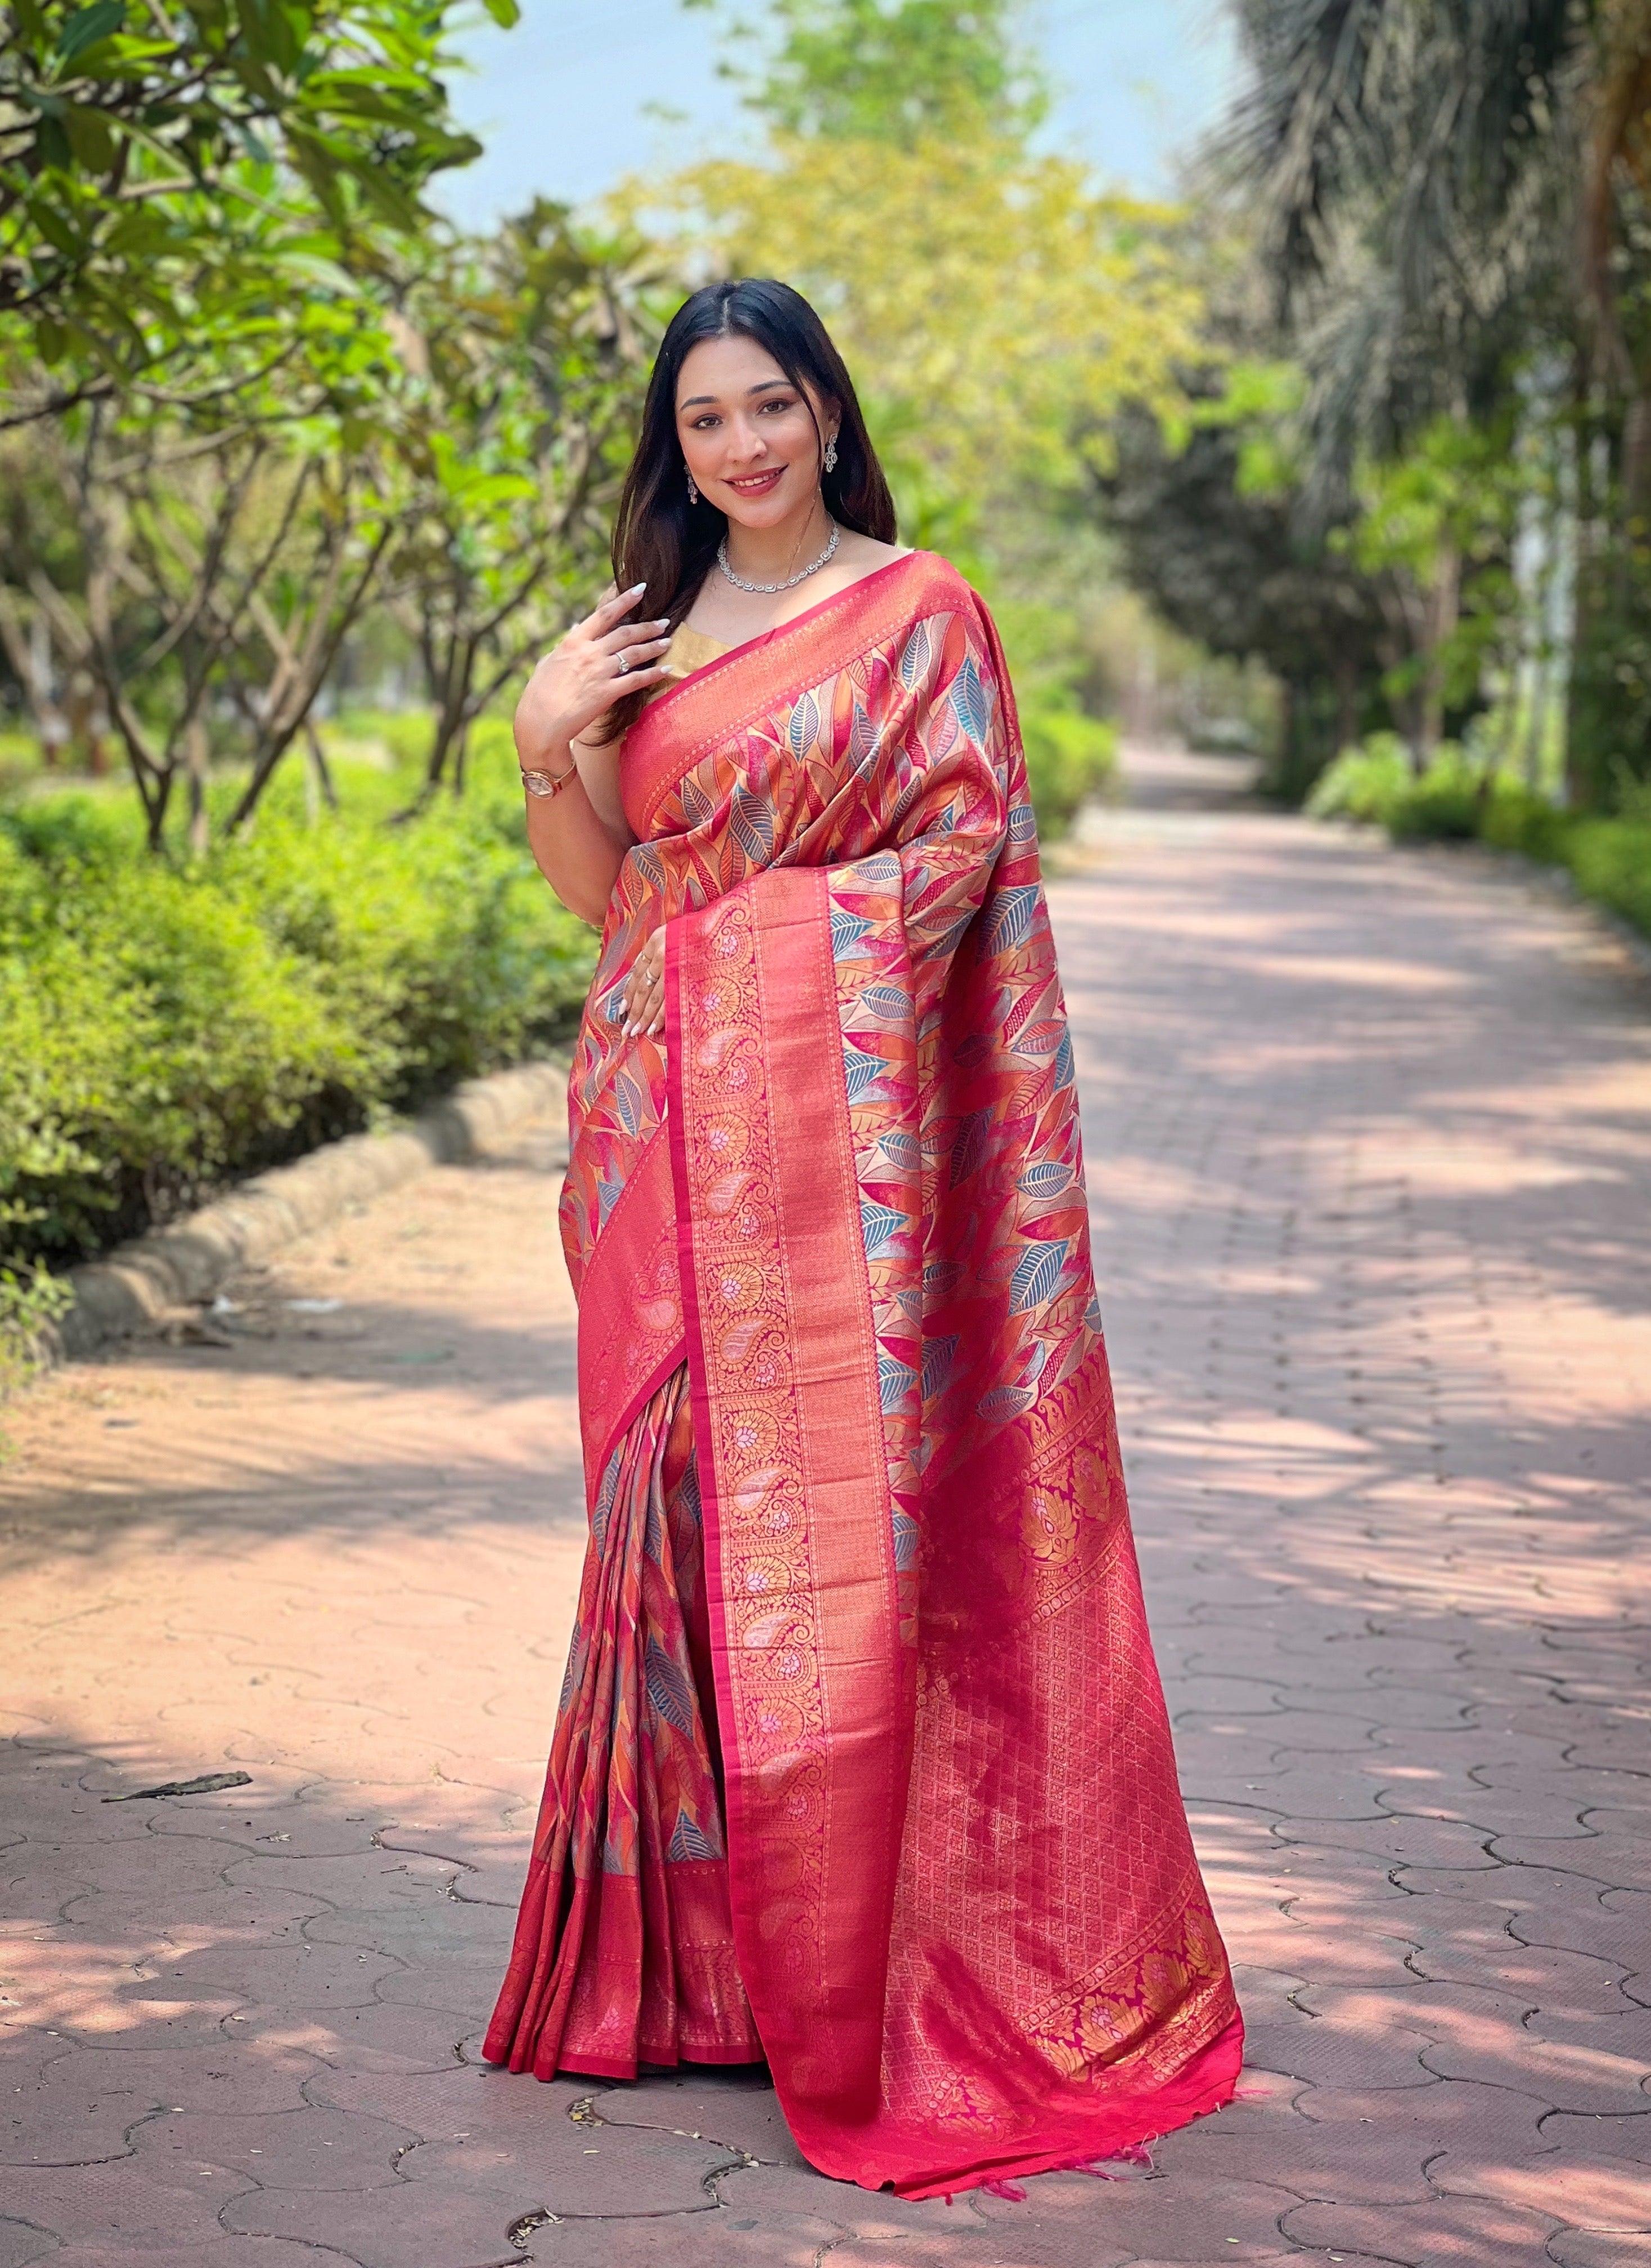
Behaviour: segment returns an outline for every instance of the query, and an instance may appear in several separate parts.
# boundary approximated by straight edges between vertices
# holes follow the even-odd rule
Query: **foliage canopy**
[[[0,346],[14,419],[142,385],[188,401],[220,396],[254,372],[289,365],[313,327],[313,308],[352,298],[355,278],[384,271],[387,240],[428,224],[421,194],[434,173],[475,157],[480,145],[452,125],[443,81],[450,0],[7,0],[0,9]],[[485,0],[499,22],[513,21],[517,0]],[[53,374],[41,387],[32,364]]]

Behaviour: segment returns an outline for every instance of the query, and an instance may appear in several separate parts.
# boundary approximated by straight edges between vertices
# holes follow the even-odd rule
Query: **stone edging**
[[[1524,853],[1476,840],[1458,846],[1494,865],[1514,879],[1531,884],[1545,895],[1587,915],[1596,926],[1625,949],[1643,974],[1651,975],[1651,939],[1611,908],[1586,895],[1570,869],[1559,864],[1534,860]]]
[[[1391,838],[1379,821],[1357,820],[1336,812],[1311,822],[1375,841],[1397,854],[1408,854],[1476,863],[1487,876],[1527,886],[1551,902],[1577,913],[1600,940],[1622,947],[1625,959],[1637,965],[1636,974],[1651,976],[1651,939],[1624,917],[1583,891],[1571,870],[1560,863],[1537,860],[1522,852],[1473,838]]]
[[[567,1062],[548,1059],[466,1083],[410,1123],[384,1132],[357,1135],[326,1145],[299,1160],[248,1180],[221,1198],[70,1272],[74,1304],[37,1341],[37,1355],[47,1363],[87,1358],[108,1343],[155,1322],[171,1308],[203,1301],[239,1267],[262,1263],[289,1241],[337,1218],[348,1204],[374,1197],[409,1182],[435,1164],[461,1161],[474,1156],[482,1141],[541,1111],[565,1107]]]

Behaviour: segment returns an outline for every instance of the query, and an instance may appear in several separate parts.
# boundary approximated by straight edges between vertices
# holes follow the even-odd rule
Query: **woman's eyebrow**
[[[748,396],[760,394],[778,387],[788,387],[792,382],[783,377],[758,382],[748,389]],[[714,406],[719,397],[706,395],[687,398],[676,405],[679,414],[691,408],[701,406]]]

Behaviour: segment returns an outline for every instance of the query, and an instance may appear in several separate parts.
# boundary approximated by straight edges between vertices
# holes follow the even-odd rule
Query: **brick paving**
[[[534,1125],[364,1210],[231,1288],[235,1310],[53,1380],[6,1417],[16,1454],[0,1471],[4,1643],[0,1648],[0,2268],[158,2262],[169,2268],[1197,2268],[1303,2259],[1430,2268],[1643,2268],[1651,2262],[1651,1719],[1646,1511],[1651,1444],[1651,987],[1583,917],[1492,867],[1210,803],[1212,774],[1163,758],[1137,764],[1138,805],[1093,825],[1052,895],[1080,1058],[1098,1256],[1149,1594],[1197,1836],[1240,1975],[1252,2048],[1244,2099],[1110,2180],[1046,2176],[1026,2196],[908,2205],[824,2182],[799,2161],[766,2087],[739,2073],[542,2087],[478,2066],[540,1782],[581,1547],[570,1300],[554,1238],[557,1130]],[[195,1796],[106,1801],[165,1781],[234,1771],[248,1784]]]

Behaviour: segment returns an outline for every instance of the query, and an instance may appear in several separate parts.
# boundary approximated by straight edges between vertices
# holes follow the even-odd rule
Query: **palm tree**
[[[1261,258],[1311,380],[1310,416],[1318,487],[1333,491],[1361,450],[1389,453],[1441,414],[1467,421],[1507,395],[1515,361],[1541,354],[1566,374],[1565,411],[1576,434],[1577,622],[1571,719],[1579,791],[1590,793],[1624,742],[1651,742],[1651,665],[1638,719],[1621,714],[1621,666],[1595,667],[1634,617],[1651,663],[1651,326],[1640,313],[1651,274],[1651,0],[1235,0],[1252,75],[1223,140],[1226,166],[1257,198]]]

